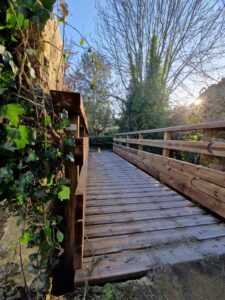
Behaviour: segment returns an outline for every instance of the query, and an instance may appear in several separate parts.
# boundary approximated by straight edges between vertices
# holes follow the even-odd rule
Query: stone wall
[[[42,36],[44,47],[43,52],[40,59],[41,61],[40,75],[41,79],[41,87],[47,90],[63,90],[64,68],[62,56],[62,52],[63,44],[60,32],[58,23],[56,19],[51,19],[53,20],[48,20],[43,31]]]

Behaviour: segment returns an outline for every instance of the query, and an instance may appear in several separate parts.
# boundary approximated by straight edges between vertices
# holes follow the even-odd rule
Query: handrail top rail
[[[68,111],[69,113],[73,113],[80,116],[81,122],[87,131],[88,133],[88,127],[87,118],[84,107],[82,96],[80,93],[68,91],[52,90],[50,91],[53,102],[53,105],[57,106]]]
[[[197,124],[185,125],[181,125],[169,127],[153,129],[143,130],[131,132],[119,133],[115,134],[114,136],[128,135],[143,134],[153,133],[168,132],[169,132],[190,131],[206,129],[212,129],[225,128],[225,121],[223,120],[219,120],[221,121],[214,121],[201,123]]]

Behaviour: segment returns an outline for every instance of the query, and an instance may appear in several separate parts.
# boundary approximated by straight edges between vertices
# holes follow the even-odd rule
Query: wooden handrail
[[[114,138],[114,141],[121,143],[129,144],[133,144],[145,146],[149,146],[176,150],[185,151],[203,154],[225,157],[225,143],[209,142],[195,141],[191,141],[169,140],[162,140],[140,139],[132,139],[118,138]]]
[[[78,115],[80,118],[80,122],[83,127],[85,127],[85,129],[88,133],[88,126],[87,119],[83,103],[82,96],[80,93],[76,93],[68,91],[63,91],[51,90],[51,95],[53,102],[54,105],[57,109],[57,107],[61,110],[65,109],[66,110],[67,110],[70,116]]]
[[[215,133],[215,129],[225,131],[225,121],[217,121],[213,122],[209,122],[196,125],[188,125],[148,130],[125,133],[117,133],[114,138],[113,151],[124,158],[145,171],[167,185],[175,189],[181,193],[221,216],[225,218],[225,173],[217,170],[171,158],[170,157],[170,149],[198,153],[207,157],[225,157],[225,142],[220,138],[218,143],[211,139],[208,141],[196,141],[172,140],[172,132],[200,130],[203,130],[203,136],[211,131]],[[145,139],[143,134],[164,132],[164,140]],[[145,150],[146,146],[162,148],[163,150],[162,155],[151,153]],[[138,138],[129,138],[133,135],[138,135]],[[138,149],[135,148],[131,145],[138,145]],[[205,139],[208,140],[207,134]]]
[[[78,93],[59,91],[51,91],[52,100],[55,109],[64,110],[68,111],[70,125],[67,129],[67,133],[75,138],[75,146],[65,147],[65,152],[70,152],[73,156],[73,161],[66,161],[66,174],[70,182],[70,201],[65,201],[64,204],[66,227],[65,225],[64,260],[64,273],[63,275],[65,288],[69,291],[73,290],[74,286],[74,278],[75,270],[82,267],[83,254],[84,236],[85,209],[86,205],[86,190],[87,176],[88,154],[88,147],[89,143],[87,119],[83,105],[82,96]]]
[[[215,121],[202,123],[198,124],[184,125],[170,127],[153,129],[136,131],[132,132],[118,133],[114,135],[116,136],[128,135],[147,134],[156,133],[169,132],[173,132],[190,131],[194,131],[208,129],[212,129],[225,128],[225,121],[221,120],[222,121]]]

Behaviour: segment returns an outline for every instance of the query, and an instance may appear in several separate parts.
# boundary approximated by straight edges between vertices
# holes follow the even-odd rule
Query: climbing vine
[[[59,257],[63,252],[62,244],[64,237],[62,230],[63,219],[58,208],[62,201],[68,201],[70,197],[69,181],[65,178],[64,169],[65,154],[62,153],[64,145],[74,143],[72,139],[66,135],[65,129],[69,124],[67,111],[55,112],[48,91],[43,91],[37,83],[39,75],[38,70],[40,66],[39,55],[43,49],[38,40],[46,22],[51,16],[55,0],[9,0],[0,2],[0,157],[0,202],[18,216],[18,224],[22,229],[20,244],[35,249],[29,257],[30,263],[30,270],[40,280],[45,281],[47,276],[46,270],[56,265]]]

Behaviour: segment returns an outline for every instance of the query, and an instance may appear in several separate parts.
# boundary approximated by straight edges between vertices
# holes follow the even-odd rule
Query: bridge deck
[[[171,264],[202,259],[209,255],[220,255],[225,254],[225,225],[218,219],[145,173],[112,152],[91,152],[89,162],[85,236],[83,269],[76,272],[75,283],[81,283],[87,280],[91,282],[104,282],[135,277],[155,267]]]

